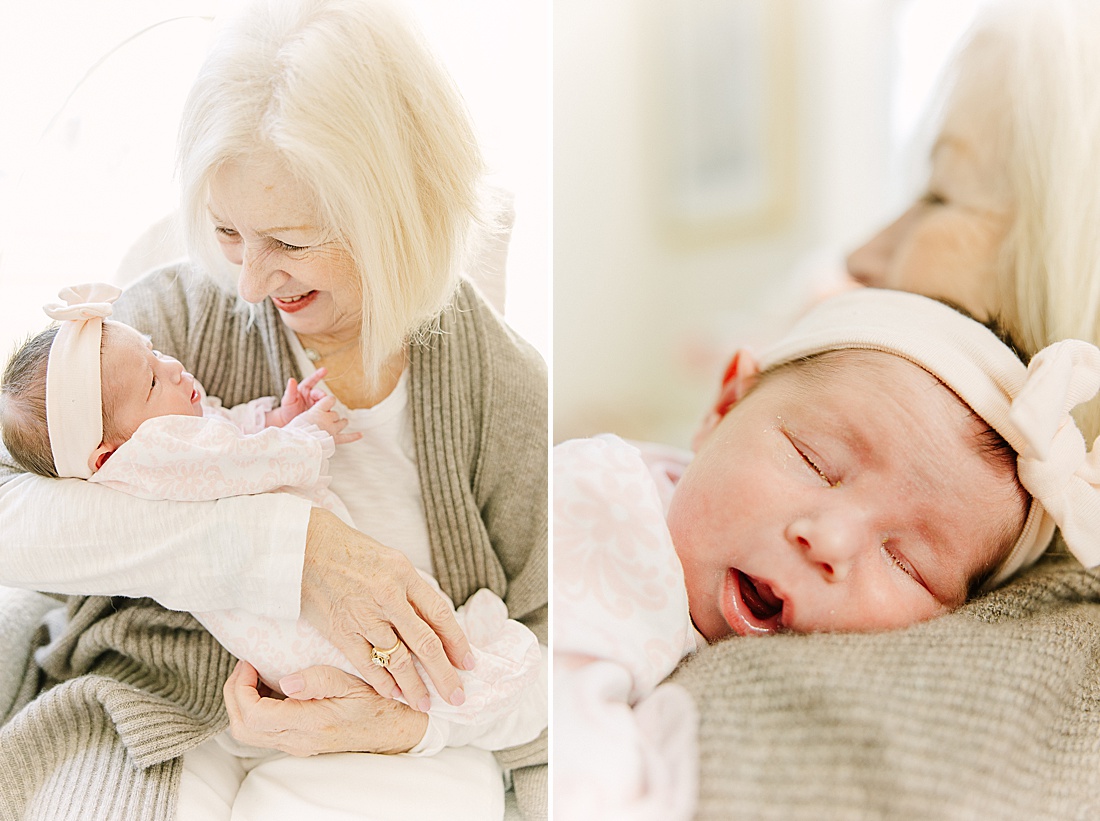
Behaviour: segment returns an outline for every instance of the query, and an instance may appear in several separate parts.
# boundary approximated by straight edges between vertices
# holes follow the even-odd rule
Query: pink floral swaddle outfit
[[[142,498],[184,501],[205,501],[231,496],[279,491],[297,494],[351,522],[344,504],[327,488],[330,480],[326,464],[336,448],[331,437],[314,425],[293,420],[284,427],[263,427],[264,414],[276,403],[269,397],[226,410],[216,400],[203,398],[204,417],[164,416],[147,420],[89,480]],[[430,715],[458,725],[486,724],[513,711],[540,669],[540,652],[537,639],[529,629],[509,618],[503,600],[484,588],[473,595],[454,613],[470,644],[476,667],[471,671],[459,671],[465,694],[465,704],[455,707],[442,697],[417,661],[416,665],[431,697]],[[230,653],[251,663],[274,690],[282,677],[315,665],[330,665],[358,675],[345,656],[304,620],[278,619],[238,610],[193,614]],[[420,573],[438,591],[443,595],[434,578]]]
[[[572,819],[689,819],[695,806],[697,776],[696,711],[690,695],[676,684],[661,684],[683,657],[697,649],[683,574],[665,522],[665,506],[653,472],[638,449],[611,435],[564,443],[554,448],[554,782],[555,814]]]

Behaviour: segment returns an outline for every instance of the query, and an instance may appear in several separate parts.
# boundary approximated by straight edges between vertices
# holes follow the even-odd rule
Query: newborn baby
[[[1066,409],[1094,395],[1100,382],[1100,351],[1084,342],[1063,342],[1037,355],[1030,370],[989,330],[945,305],[911,294],[860,289],[815,307],[760,363],[742,350],[727,369],[717,401],[693,441],[694,456],[605,436],[559,444],[554,453],[555,806],[571,818],[691,818],[696,778],[694,705],[685,690],[662,682],[686,654],[726,636],[762,636],[781,632],[870,631],[899,628],[948,612],[1037,558],[1053,536],[1055,510],[1069,545],[1084,554],[1095,539],[1067,523],[1096,500],[1096,492],[1053,454],[1082,440]]]

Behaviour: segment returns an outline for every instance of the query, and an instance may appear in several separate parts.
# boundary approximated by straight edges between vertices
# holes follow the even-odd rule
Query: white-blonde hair
[[[178,161],[184,229],[191,254],[207,272],[228,270],[219,257],[208,210],[209,185],[218,168],[264,149],[273,149],[292,175],[314,192],[321,217],[347,248],[360,273],[363,299],[361,339],[367,381],[373,384],[386,360],[418,333],[429,332],[454,292],[474,225],[483,222],[482,159],[466,108],[450,78],[405,16],[382,0],[263,0],[246,6],[221,28],[188,98],[179,130]]]
[[[972,105],[976,90],[990,119],[978,150],[996,152],[995,163],[1011,200],[1012,216],[998,262],[998,320],[1028,356],[1060,339],[1079,338],[1100,345],[1100,4],[1092,0],[1000,0],[984,10],[954,62],[944,110],[950,114],[953,104]],[[1089,441],[1100,433],[1100,405],[1095,400],[1075,413]]]

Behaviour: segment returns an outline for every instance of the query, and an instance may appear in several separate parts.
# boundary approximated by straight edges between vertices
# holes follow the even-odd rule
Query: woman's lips
[[[733,632],[742,635],[762,635],[775,633],[779,630],[783,609],[783,599],[775,594],[768,584],[732,568],[727,573],[721,593],[720,607],[723,617]]]
[[[293,297],[280,298],[272,297],[272,300],[277,309],[285,313],[294,313],[303,309],[309,305],[315,300],[319,293],[317,290],[312,290],[304,294]]]

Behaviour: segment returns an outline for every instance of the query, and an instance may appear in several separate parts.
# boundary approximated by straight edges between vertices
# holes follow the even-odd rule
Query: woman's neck
[[[327,351],[323,348],[310,346],[311,338],[300,334],[299,339],[311,360],[319,367],[325,367],[328,372],[324,379],[325,384],[333,395],[349,409],[360,409],[373,407],[390,395],[396,386],[404,369],[406,361],[406,351],[402,349],[390,357],[382,367],[376,385],[368,387],[359,346],[353,342]]]

